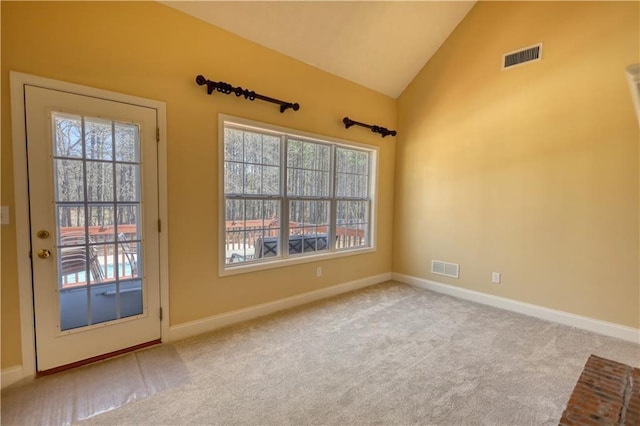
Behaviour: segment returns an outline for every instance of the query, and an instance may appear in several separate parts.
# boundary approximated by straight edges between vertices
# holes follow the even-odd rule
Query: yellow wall
[[[639,135],[624,68],[639,61],[639,3],[479,2],[401,96],[398,103],[398,137],[396,155],[393,271],[637,328],[640,324],[639,295]],[[543,61],[504,71],[499,68],[502,54],[543,41]],[[429,273],[430,259],[458,262],[462,267],[459,281]],[[491,284],[491,272],[502,272],[502,284]]]
[[[396,101],[247,41],[155,2],[115,2],[35,3],[2,1],[2,205],[9,205],[14,215],[13,171],[9,103],[9,69],[162,101],[167,103],[168,161],[170,305],[171,324],[175,325],[353,280],[391,271],[391,241],[394,153],[394,142],[360,128],[345,130],[341,120],[344,115],[395,129]],[[223,278],[217,276],[218,200],[217,116],[220,112],[301,130],[380,146],[379,171],[378,249],[375,253]],[[2,226],[2,369],[21,363],[15,226]],[[197,74],[249,88],[263,94],[301,103],[301,110],[280,114],[277,105],[217,94],[207,97],[205,88],[194,83]],[[317,279],[314,273],[318,265],[323,266],[323,278]]]

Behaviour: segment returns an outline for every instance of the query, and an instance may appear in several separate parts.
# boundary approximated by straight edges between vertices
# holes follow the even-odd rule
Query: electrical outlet
[[[2,206],[0,210],[0,224],[2,225],[6,225],[10,223],[9,220],[9,207],[7,206]]]
[[[316,274],[317,277],[321,277],[322,275],[322,267],[317,267]]]
[[[495,283],[500,283],[501,281],[501,274],[498,272],[493,272],[492,275],[492,282]]]

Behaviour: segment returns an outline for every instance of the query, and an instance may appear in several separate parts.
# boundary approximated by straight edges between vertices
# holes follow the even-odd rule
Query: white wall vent
[[[459,278],[459,264],[445,262],[434,260],[432,260],[431,271],[432,273],[447,276],[453,278]]]
[[[527,63],[536,61],[540,61],[542,57],[542,43],[535,44],[536,45],[520,49],[516,51],[511,52],[503,54],[502,68],[505,69],[520,65]]]

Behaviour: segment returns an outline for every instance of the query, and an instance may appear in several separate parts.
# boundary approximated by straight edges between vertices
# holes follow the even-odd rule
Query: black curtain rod
[[[374,125],[370,125],[349,119],[347,116],[342,119],[346,129],[354,125],[365,127],[371,129],[372,132],[376,133],[380,133],[383,138],[389,135],[396,136],[397,132],[394,130],[390,130],[384,127]]]
[[[251,101],[258,99],[273,103],[280,105],[280,112],[283,113],[290,108],[295,111],[299,110],[300,107],[298,103],[290,103],[255,93],[254,91],[250,91],[241,87],[236,87],[224,82],[217,82],[206,79],[203,75],[198,75],[196,78],[196,83],[201,86],[206,84],[207,88],[207,93],[210,95],[216,90],[227,95],[233,93],[238,97],[243,96]]]

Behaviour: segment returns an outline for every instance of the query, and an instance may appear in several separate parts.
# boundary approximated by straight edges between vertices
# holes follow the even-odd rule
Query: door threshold
[[[82,366],[105,360],[111,358],[131,352],[156,345],[161,344],[161,339],[157,339],[152,341],[151,341],[115,351],[78,361],[38,372],[36,374],[36,378],[50,375]]]

